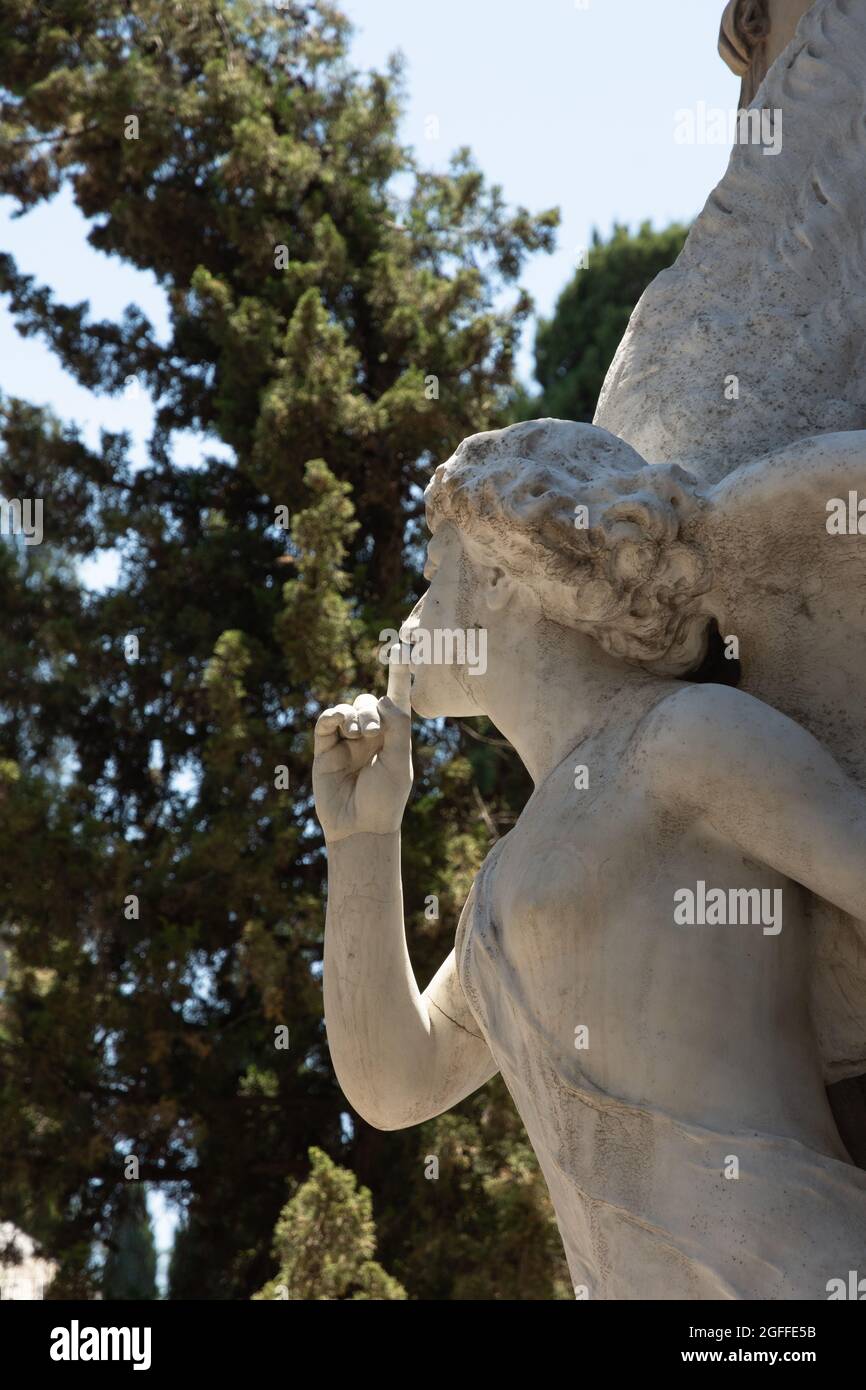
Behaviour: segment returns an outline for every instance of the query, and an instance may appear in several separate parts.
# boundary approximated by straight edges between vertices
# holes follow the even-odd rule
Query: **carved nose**
[[[423,600],[419,600],[413,608],[411,612],[404,621],[399,631],[399,636],[402,641],[410,641],[412,632],[420,626],[420,611]]]

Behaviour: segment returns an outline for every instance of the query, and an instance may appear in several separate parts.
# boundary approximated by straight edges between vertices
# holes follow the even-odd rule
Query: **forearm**
[[[406,946],[400,866],[400,834],[357,833],[330,845],[324,961],[324,1005],[330,1053],[340,1085],[359,1114],[382,1129],[410,1122],[431,1063],[432,1045],[427,1007],[418,989]]]
[[[408,666],[391,661],[388,694],[383,700],[361,694],[352,705],[339,705],[325,710],[317,719],[313,776],[316,805],[328,846],[329,884],[325,937],[324,999],[329,1048],[337,1077],[349,1101],[368,1122],[381,1129],[403,1128],[439,1114],[485,1082],[497,1068],[468,1011],[457,976],[453,949],[422,997],[417,987],[406,944],[400,872],[400,824],[412,781]]]

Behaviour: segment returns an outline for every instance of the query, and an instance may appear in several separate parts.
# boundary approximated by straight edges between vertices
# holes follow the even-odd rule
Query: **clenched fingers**
[[[315,731],[315,751],[317,755],[334,748],[341,739],[352,741],[377,737],[382,733],[377,699],[371,695],[360,695],[353,704],[342,703],[323,711],[316,722]]]
[[[379,702],[377,698],[370,694],[362,694],[355,699],[354,704],[358,726],[362,735],[379,734],[381,726],[378,706]]]

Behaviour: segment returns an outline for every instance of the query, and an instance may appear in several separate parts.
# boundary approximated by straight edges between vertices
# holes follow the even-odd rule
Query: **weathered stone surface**
[[[655,279],[640,300],[607,377],[595,422],[626,440],[650,462],[677,462],[709,482],[783,445],[825,432],[866,429],[866,130],[866,8],[853,0],[817,0],[800,24],[794,42],[769,73],[754,104],[767,112],[781,112],[782,142],[778,155],[764,153],[768,143],[735,144],[726,174],[700,214],[675,265]],[[731,377],[737,378],[738,399],[725,395]]]
[[[730,68],[743,79],[740,101],[743,106],[751,103],[770,66],[793,39],[798,22],[809,8],[813,0],[729,0],[722,17],[719,39],[719,52]]]

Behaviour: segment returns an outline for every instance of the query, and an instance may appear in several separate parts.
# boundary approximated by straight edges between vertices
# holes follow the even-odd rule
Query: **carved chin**
[[[413,673],[411,677],[411,693],[410,698],[413,711],[423,718],[437,718],[448,717],[450,712],[442,707],[443,701],[439,691],[439,698],[427,690],[424,680]]]
[[[441,679],[441,670],[435,672],[440,678],[432,681],[426,678],[427,674],[423,668],[411,676],[411,703],[413,711],[422,718],[432,719],[437,718],[465,717],[467,713],[467,703],[465,693],[461,686]],[[470,712],[477,713],[477,709]]]

